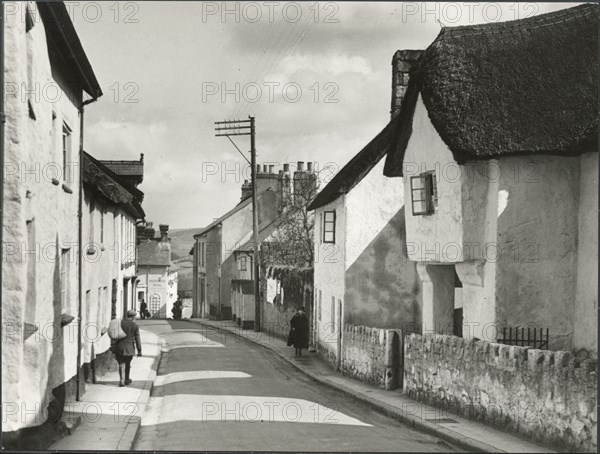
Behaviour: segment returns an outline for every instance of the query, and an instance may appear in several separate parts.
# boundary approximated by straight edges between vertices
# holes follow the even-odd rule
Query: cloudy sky
[[[391,57],[397,49],[424,49],[435,39],[441,27],[517,19],[572,6],[564,3],[362,3],[226,2],[161,2],[65,2],[105,95],[86,109],[86,150],[99,159],[139,159],[140,153],[145,154],[144,205],[148,220],[178,228],[203,227],[239,202],[241,181],[249,175],[245,162],[226,138],[214,136],[214,121],[256,116],[258,162],[282,163],[311,160],[330,169],[340,168],[388,123],[391,92]],[[235,140],[243,151],[250,150],[247,136]]]

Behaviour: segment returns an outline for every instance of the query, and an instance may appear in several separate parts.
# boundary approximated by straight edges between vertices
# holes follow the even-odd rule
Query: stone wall
[[[393,369],[399,370],[400,364],[400,340],[402,336],[398,333],[397,342],[394,346],[392,337],[395,330],[372,328],[364,326],[357,326],[346,324],[343,331],[341,370],[342,374],[349,376],[358,380],[385,388],[392,389],[398,386],[391,385]],[[397,350],[394,356],[394,348]]]
[[[596,408],[596,361],[584,351],[574,354],[563,351],[545,351],[523,347],[510,346],[443,335],[431,334],[422,336],[413,334],[405,338],[404,359],[404,392],[410,397],[513,432],[517,432],[532,439],[577,451],[595,451],[597,415]]]
[[[287,340],[290,328],[290,321],[295,313],[295,307],[293,306],[278,305],[269,303],[264,303],[262,307],[262,324],[264,331],[268,333],[270,337],[274,336],[283,339]]]

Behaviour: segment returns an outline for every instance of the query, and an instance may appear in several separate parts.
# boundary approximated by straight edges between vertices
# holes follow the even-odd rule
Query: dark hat
[[[128,310],[127,313],[127,317],[135,317],[137,315],[137,311],[133,310]]]

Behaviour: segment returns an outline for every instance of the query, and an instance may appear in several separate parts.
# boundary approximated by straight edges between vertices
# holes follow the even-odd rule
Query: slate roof
[[[170,266],[171,262],[171,246],[170,242],[153,239],[143,239],[137,246],[138,266]]]
[[[388,154],[384,174],[388,176],[401,176],[404,153],[412,131],[412,116],[420,92],[433,126],[450,149],[458,163],[510,155],[540,154],[576,155],[589,151],[597,151],[598,97],[597,93],[598,39],[598,4],[587,4],[525,19],[500,23],[443,28],[436,39],[424,52],[411,76],[400,114],[401,122],[393,147]]]
[[[140,191],[122,182],[111,170],[107,168],[99,161],[86,152],[83,152],[83,166],[82,171],[84,188],[109,203],[122,208],[136,219],[143,219],[145,214],[139,202],[139,195]]]
[[[88,93],[94,100],[102,96],[102,92],[91,65],[84,51],[64,2],[57,2],[37,1],[36,5],[42,19],[47,36],[49,40],[56,45],[63,59],[71,69],[70,74],[76,78],[77,82],[81,84],[83,90]]]
[[[216,226],[220,224],[225,220],[245,207],[252,202],[252,197],[247,197],[239,202],[235,207],[217,219],[194,235],[194,239],[195,238],[204,234],[211,230]],[[268,191],[272,191],[271,187],[266,189],[256,196],[258,200],[264,193]],[[193,254],[193,247],[192,249],[189,254]]]
[[[263,242],[267,238],[277,229],[278,225],[278,220],[271,221],[271,223],[264,227],[259,231],[258,238],[259,243]],[[235,248],[235,252],[254,252],[254,247],[253,238],[252,238],[236,249]]]
[[[316,196],[311,202],[307,208],[310,211],[325,205],[333,201],[342,195],[349,192],[372,170],[387,153],[400,124],[400,118],[397,116],[355,156],[346,164]]]

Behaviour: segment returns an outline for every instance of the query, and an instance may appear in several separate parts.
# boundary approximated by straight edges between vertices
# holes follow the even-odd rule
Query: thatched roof
[[[316,196],[312,201],[307,208],[310,211],[325,205],[333,201],[342,195],[349,192],[375,167],[388,151],[389,145],[393,143],[392,139],[395,132],[399,126],[399,117],[396,117],[355,156],[346,164]]]
[[[137,189],[132,187],[119,179],[113,172],[87,153],[83,152],[83,166],[82,171],[84,188],[103,200],[108,203],[120,207],[137,219],[143,219],[145,214],[139,202],[139,194],[144,194]]]
[[[400,123],[400,130],[394,149],[389,151],[384,172],[387,176],[401,176],[404,154],[411,131],[412,116],[420,92],[432,123],[439,135],[449,147],[457,163],[521,154],[548,154],[575,155],[597,149],[597,78],[598,50],[597,46],[598,8],[596,4],[588,4],[525,19],[501,23],[444,28],[422,56],[409,82],[409,88],[399,116],[409,120]]]

